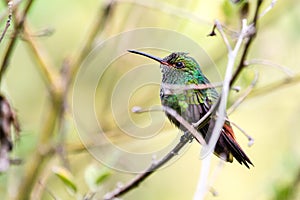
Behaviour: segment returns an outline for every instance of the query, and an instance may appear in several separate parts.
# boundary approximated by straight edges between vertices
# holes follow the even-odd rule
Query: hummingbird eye
[[[183,68],[184,66],[183,62],[176,62],[175,65],[176,68],[179,69]]]

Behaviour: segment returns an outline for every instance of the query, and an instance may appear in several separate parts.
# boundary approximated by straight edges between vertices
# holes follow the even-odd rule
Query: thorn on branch
[[[214,36],[216,36],[216,31],[215,33],[216,25],[215,23],[211,31],[207,36],[209,37]]]

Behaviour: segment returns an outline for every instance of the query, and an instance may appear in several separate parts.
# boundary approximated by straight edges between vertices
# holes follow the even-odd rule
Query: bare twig
[[[230,120],[227,118],[227,122],[228,120],[231,124],[231,125],[235,126],[238,130],[246,136],[248,140],[248,146],[251,147],[254,143],[254,138],[248,134],[246,134],[248,133],[244,130],[238,125],[234,122]]]
[[[163,106],[159,108],[139,109],[141,108],[136,106],[131,110],[135,113],[140,113],[152,111],[164,111],[173,117],[183,126],[198,140],[200,144],[205,145],[206,143],[204,139],[200,133],[194,128],[196,126],[193,126],[186,121],[183,117],[176,112],[176,111],[169,107]]]
[[[261,65],[273,67],[282,71],[283,72],[290,78],[294,76],[294,74],[291,70],[286,67],[281,65],[268,60],[260,59],[252,59],[248,61],[246,61],[244,62],[245,66],[256,65]]]
[[[197,15],[196,14],[184,9],[176,7],[162,1],[159,2],[159,3],[156,1],[148,1],[128,0],[115,0],[119,3],[130,3],[145,7],[159,10],[165,13],[183,18],[191,19],[192,20],[198,23],[210,25],[212,24],[209,20],[202,18]]]
[[[248,27],[246,23],[246,20],[243,20],[243,25],[241,33],[239,38],[236,44],[234,49],[228,53],[228,61],[226,69],[226,73],[225,76],[222,90],[220,98],[220,102],[218,108],[218,112],[217,110],[218,116],[215,126],[213,130],[213,133],[208,145],[209,148],[204,148],[205,151],[203,152],[202,156],[206,157],[205,156],[214,149],[214,147],[219,137],[221,128],[222,128],[225,120],[226,114],[226,107],[230,86],[230,82],[234,66],[234,64],[243,40],[248,30]]]
[[[215,123],[210,140],[206,146],[203,146],[200,158],[204,159],[202,168],[201,173],[202,175],[199,181],[197,189],[195,193],[194,199],[203,199],[206,193],[207,189],[207,183],[206,183],[209,170],[211,156],[220,135],[220,131],[224,125],[226,114],[226,106],[229,92],[230,88],[230,82],[232,75],[233,70],[235,61],[245,36],[248,30],[248,27],[245,20],[243,20],[243,24],[240,36],[237,41],[233,50],[228,51],[228,61],[224,80],[221,95],[218,102],[219,102],[217,109],[218,116]],[[217,24],[217,29],[221,34],[222,30]],[[228,49],[232,48],[225,42]],[[226,38],[225,41],[229,41]]]
[[[212,196],[216,196],[218,195],[217,192],[213,187],[214,184],[216,180],[224,166],[225,162],[226,159],[221,156],[217,165],[212,172],[212,174],[209,181],[209,188],[210,192],[214,195]]]
[[[104,199],[112,199],[116,197],[120,196],[128,192],[132,189],[136,187],[144,180],[150,175],[155,172],[158,168],[162,166],[178,153],[180,149],[184,147],[190,139],[185,133],[181,138],[179,143],[165,156],[158,162],[153,163],[152,165],[141,174],[137,175],[135,178],[130,181],[125,185],[121,187],[118,187],[111,192],[107,193],[104,197]],[[133,112],[138,113],[146,112],[151,111],[164,111],[171,115],[178,121],[186,128],[188,129],[188,133],[192,133],[192,134],[201,144],[205,145],[206,143],[205,141],[199,133],[195,129],[193,124],[193,126],[191,125],[184,119],[174,110],[168,107],[157,108],[147,109],[142,109],[139,107],[134,107],[132,110]],[[210,115],[205,115],[205,116],[201,118],[201,124],[197,125],[197,127],[201,127],[207,123],[207,119],[209,119]]]
[[[11,8],[12,10],[12,12],[17,8],[22,1],[23,0],[13,0],[13,3]],[[0,14],[0,22],[4,20],[3,19],[7,17],[8,14],[9,16],[9,10],[5,10],[4,12]],[[6,0],[4,1],[8,2]]]
[[[227,48],[228,52],[231,52],[232,50],[232,48],[229,42],[229,41],[226,36],[223,30],[223,28],[221,24],[218,20],[215,20],[215,23],[214,27],[218,29],[219,33],[220,33],[223,40]]]
[[[26,167],[22,181],[17,195],[14,199],[29,199],[34,185],[35,184],[40,171],[47,162],[49,158],[53,153],[50,140],[51,140],[56,128],[60,129],[59,125],[62,125],[62,122],[58,122],[64,119],[59,116],[63,116],[64,110],[64,106],[65,96],[69,90],[69,86],[77,71],[80,65],[92,48],[93,44],[98,32],[104,29],[104,26],[107,20],[113,4],[109,4],[104,8],[104,12],[101,4],[99,12],[103,12],[103,16],[101,17],[97,14],[91,26],[88,37],[86,37],[82,46],[78,51],[78,55],[74,56],[73,62],[71,64],[71,60],[66,59],[67,66],[68,70],[68,76],[66,77],[59,76],[59,80],[54,80],[55,83],[48,81],[52,84],[51,88],[59,87],[54,90],[49,90],[54,93],[50,95],[54,96],[53,97],[51,102],[51,106],[50,110],[47,114],[45,121],[48,121],[43,127],[38,143],[39,150],[34,152],[31,158],[31,162],[28,162]],[[48,74],[47,69],[41,67],[43,73],[47,75],[43,76],[47,78]],[[61,82],[61,78],[68,78],[67,82]],[[49,80],[54,77],[49,76],[47,79]],[[54,84],[58,82],[55,86]]]
[[[77,54],[73,56],[73,59],[69,59],[70,74],[70,78],[74,79],[77,72],[78,71],[81,64],[88,54],[89,54],[93,47],[96,38],[98,33],[104,30],[109,19],[115,7],[115,0],[110,0],[104,7],[102,6],[101,5],[98,12],[103,14],[100,17],[98,13],[97,13],[91,25],[91,30],[90,30],[86,40],[80,49],[75,53]],[[72,81],[74,80],[70,80],[70,84]]]
[[[49,194],[52,199],[57,200],[57,198],[56,198],[54,193],[46,186],[40,181],[37,182],[40,184],[43,188],[44,186],[45,191]]]
[[[163,106],[164,111],[169,114],[177,120],[182,125],[195,137],[200,144],[205,145],[206,145],[206,143],[204,139],[200,133],[190,124],[180,115],[174,110],[169,107]],[[199,125],[200,127],[202,126],[200,125]]]
[[[210,116],[211,118],[211,116],[215,111],[216,113],[216,110],[219,104],[219,98],[218,101],[214,104],[213,105],[206,114],[205,112],[205,114],[198,122],[191,124],[195,127],[197,127],[205,121],[203,120],[207,120]]]
[[[14,31],[12,35],[12,37],[9,43],[5,53],[4,52],[4,57],[1,64],[0,75],[0,83],[1,83],[3,76],[3,75],[7,68],[9,64],[9,61],[12,55],[14,48],[15,48],[18,36],[23,27],[27,14],[29,11],[34,0],[28,0],[28,1],[22,14],[18,21]]]
[[[250,45],[255,37],[257,20],[260,6],[261,6],[262,0],[259,0],[256,8],[254,18],[251,24],[248,27],[246,19],[242,20],[242,30],[233,50],[232,50],[226,37],[223,33],[221,26],[216,25],[216,27],[221,34],[225,44],[228,50],[228,60],[223,86],[217,113],[218,113],[218,117],[217,117],[215,125],[212,132],[212,136],[207,146],[204,146],[202,150],[201,157],[206,159],[204,161],[201,173],[202,174],[208,173],[209,164],[211,155],[217,141],[219,137],[221,128],[222,128],[225,120],[226,114],[226,105],[228,97],[229,90],[238,76],[242,70],[244,66],[244,62],[246,58]],[[206,191],[206,176],[202,176],[199,181],[198,187],[199,191],[197,190],[195,194],[194,199],[203,199],[205,195]],[[247,37],[249,37],[242,52],[242,56],[239,64],[237,69],[233,75],[232,75],[234,64],[236,60],[238,53],[243,41]]]
[[[190,140],[191,139],[185,136],[187,135],[182,135],[180,140],[178,144],[165,156],[159,161],[151,164],[151,166],[142,173],[138,175],[131,180],[125,185],[120,187],[117,186],[112,192],[107,193],[104,197],[105,200],[110,200],[120,196],[128,192],[134,188],[136,187],[149,176],[166,163],[179,153],[179,152]]]
[[[3,32],[2,33],[0,37],[0,44],[3,39],[11,23],[12,16],[12,12],[13,2],[14,1],[10,0],[7,5],[8,5],[8,18],[6,24],[6,25]]]
[[[174,94],[178,93],[176,91],[189,90],[194,89],[199,90],[203,90],[207,89],[214,88],[222,87],[223,85],[222,83],[218,83],[204,84],[197,84],[183,85],[169,84],[163,83],[161,84],[165,94]],[[237,92],[238,92],[240,91],[240,87],[232,87],[231,89],[236,91]]]
[[[219,137],[219,134],[222,127],[226,118],[226,105],[229,91],[233,83],[242,70],[247,53],[250,45],[255,35],[257,18],[258,12],[262,1],[259,1],[255,12],[255,16],[251,25],[247,26],[246,21],[247,20],[243,20],[243,27],[238,39],[233,50],[223,31],[221,26],[216,25],[224,40],[228,50],[228,61],[227,68],[222,90],[222,94],[218,102],[216,103],[216,107],[211,109],[211,112],[206,115],[206,118],[210,117],[212,112],[217,108],[218,110],[218,117],[215,126],[213,130],[212,137],[206,149],[204,150],[205,159],[203,163],[203,168],[202,168],[200,181],[198,185],[199,186],[194,199],[202,199],[206,191],[206,177],[208,176],[210,161],[211,153]],[[106,194],[105,199],[111,199],[119,196],[129,191],[150,175],[146,172],[153,169],[153,164],[145,172],[137,176],[132,180],[124,186],[120,188],[116,188],[113,192]],[[249,38],[246,43],[244,50],[242,54],[241,60],[239,66],[232,77],[233,71],[235,61],[237,57],[243,41],[245,38]],[[203,123],[206,119],[201,119]],[[138,109],[134,110],[139,113]],[[170,154],[173,155],[171,151],[168,155]],[[209,151],[205,151],[205,150],[209,149]],[[169,156],[163,157],[165,158]],[[209,152],[209,154],[206,153]]]
[[[207,184],[208,186],[207,181],[209,173],[211,160],[212,154],[208,154],[203,158],[202,163],[201,171],[199,177],[198,182],[194,196],[194,200],[204,199],[204,197],[208,189]]]
[[[260,19],[262,17],[269,12],[275,5],[277,1],[278,0],[272,0],[269,6],[262,12],[261,13],[259,16]]]
[[[31,32],[31,31],[27,23],[25,27],[24,25],[23,34],[23,38],[27,43],[31,51],[30,51],[34,57],[37,62],[36,66],[41,74],[45,83],[45,85],[48,89],[49,93],[53,99],[54,97],[55,99],[55,95],[58,91],[60,86],[59,75],[57,71],[55,71],[55,66],[50,60],[45,49],[36,41],[30,36]]]
[[[267,93],[275,91],[282,88],[293,84],[298,83],[300,82],[300,74],[296,74],[291,78],[286,79],[277,81],[269,84],[267,85],[254,90],[249,94],[249,98],[254,97],[261,95],[263,95]]]
[[[258,0],[255,12],[254,17],[251,24],[249,26],[248,31],[247,29],[249,39],[246,41],[245,45],[240,61],[236,70],[234,73],[230,82],[230,85],[231,87],[236,80],[240,73],[243,69],[245,65],[245,63],[244,63],[248,54],[249,49],[256,35],[257,27],[257,23],[259,11],[263,0]]]
[[[258,80],[258,74],[259,73],[255,72],[255,76],[253,80],[249,86],[247,88],[241,97],[236,100],[233,105],[229,108],[227,114],[228,112],[228,116],[229,115],[235,111],[238,106],[242,103],[251,92],[255,86]]]

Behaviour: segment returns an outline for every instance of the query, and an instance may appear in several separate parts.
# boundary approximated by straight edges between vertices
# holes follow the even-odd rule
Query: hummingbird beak
[[[144,56],[156,61],[162,64],[167,65],[168,65],[168,63],[164,61],[163,60],[163,59],[149,54],[142,52],[134,50],[127,50],[128,52]]]

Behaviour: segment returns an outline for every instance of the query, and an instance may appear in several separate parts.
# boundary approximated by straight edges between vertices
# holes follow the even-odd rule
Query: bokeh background
[[[206,199],[300,199],[299,185],[300,177],[300,149],[299,144],[300,114],[299,97],[300,99],[299,80],[300,72],[298,54],[300,50],[300,3],[296,0],[278,1],[273,9],[259,20],[257,36],[250,50],[249,58],[265,59],[285,67],[294,74],[289,80],[285,72],[275,67],[256,65],[244,70],[236,84],[242,88],[240,93],[231,92],[229,103],[232,104],[243,93],[254,77],[254,69],[259,73],[258,83],[245,101],[230,115],[230,119],[240,126],[255,139],[255,143],[251,148],[247,147],[247,139],[236,130],[237,139],[255,166],[249,170],[236,162],[225,164],[212,185],[219,195],[206,194]],[[76,80],[76,72],[66,95],[66,110],[62,117],[53,111],[52,101],[35,55],[31,47],[21,35],[0,89],[16,110],[22,129],[10,157],[23,159],[22,165],[11,166],[8,171],[0,174],[0,196],[6,199],[26,199],[26,196],[18,197],[19,189],[27,175],[36,153],[40,153],[43,160],[34,174],[35,180],[28,188],[27,192],[31,199],[82,199],[84,195],[95,193],[94,199],[101,199],[105,193],[115,188],[118,182],[124,183],[134,177],[134,174],[122,172],[109,168],[110,164],[121,158],[121,155],[111,153],[108,157],[111,163],[104,165],[85,149],[81,141],[81,136],[76,128],[72,104],[73,81]],[[94,46],[120,33],[138,28],[156,27],[175,31],[193,40],[200,45],[215,64],[220,77],[224,76],[227,59],[226,47],[220,37],[206,37],[211,30],[215,19],[220,20],[231,30],[240,30],[240,5],[226,0],[201,1],[197,0],[182,1],[178,0],[151,1],[115,0],[109,13],[105,15],[105,8],[111,1],[85,0],[87,1],[54,0],[50,1],[34,1],[24,25],[30,27],[31,36],[38,44],[38,49],[58,74],[67,58],[71,61],[78,59],[77,54],[83,44],[90,36],[97,18],[106,17],[95,37]],[[96,103],[95,112],[102,125],[102,130],[112,143],[130,152],[147,153],[166,146],[181,134],[165,119],[162,113],[137,115],[130,112],[132,106],[148,107],[159,104],[159,86],[155,84],[140,88],[116,111],[118,116],[124,116],[123,125],[129,127],[133,125],[150,128],[161,124],[162,130],[149,140],[138,140],[123,134],[115,120],[111,108],[112,97],[122,99],[122,96],[113,96],[113,91],[120,77],[137,65],[152,63],[140,57],[126,56],[125,51],[121,61],[113,63],[97,87],[95,94]],[[138,187],[122,197],[124,199],[192,199],[195,191],[201,167],[200,152],[200,145],[194,142],[174,161],[151,176]],[[2,59],[13,28],[13,24],[0,46],[0,54]],[[90,138],[92,148],[104,149],[107,144]],[[155,80],[160,79],[160,72],[157,65],[153,65],[153,71],[148,74]],[[151,160],[129,160],[127,165],[146,165],[152,161]],[[40,141],[46,126],[52,126],[50,136],[45,140]],[[249,0],[249,19],[252,18],[256,2]],[[147,35],[143,40],[165,40],[151,35]],[[52,113],[58,120],[49,125],[49,117]],[[236,39],[230,30],[226,32],[233,43]],[[218,165],[218,158],[213,156],[212,169]],[[52,153],[43,153],[43,147],[53,149]],[[271,1],[264,1],[262,10],[268,7]],[[87,82],[81,90],[89,90],[90,86]],[[2,13],[6,10],[4,0],[1,4]],[[85,102],[79,105],[81,110],[85,110]],[[132,81],[128,80],[124,85],[130,87]],[[5,20],[1,20],[1,28],[5,26]],[[20,11],[24,7],[25,1],[20,4]],[[92,130],[95,134],[100,131],[92,128],[87,130]],[[91,116],[82,116],[87,122]],[[160,56],[167,55],[162,52],[156,52]],[[63,180],[64,176],[72,181]],[[99,68],[103,67],[99,62]]]

